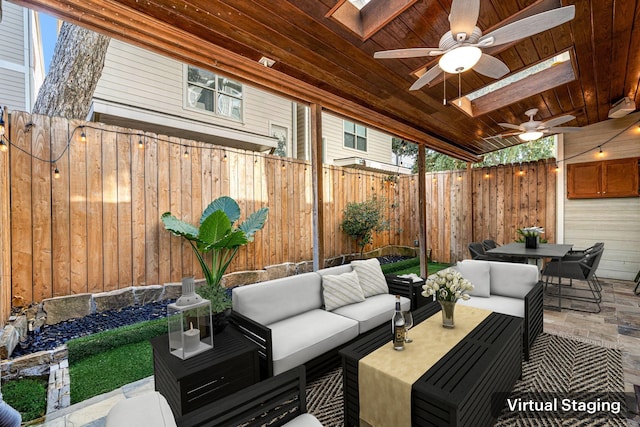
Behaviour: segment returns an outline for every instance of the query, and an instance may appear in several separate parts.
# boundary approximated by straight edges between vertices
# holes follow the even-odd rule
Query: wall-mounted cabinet
[[[567,199],[591,198],[640,197],[639,184],[639,158],[626,158],[611,160],[571,164],[567,165]]]

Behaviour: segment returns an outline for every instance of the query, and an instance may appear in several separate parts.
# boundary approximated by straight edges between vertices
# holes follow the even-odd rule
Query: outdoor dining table
[[[529,259],[535,259],[550,258],[557,259],[560,264],[559,269],[560,271],[562,259],[572,248],[573,244],[556,244],[540,243],[537,248],[527,248],[524,243],[518,242],[514,242],[485,251],[488,254],[494,256],[510,256],[523,257]],[[557,295],[558,299],[558,306],[546,306],[544,307],[561,311],[562,307],[561,303],[562,293],[562,289],[561,278],[559,278]]]

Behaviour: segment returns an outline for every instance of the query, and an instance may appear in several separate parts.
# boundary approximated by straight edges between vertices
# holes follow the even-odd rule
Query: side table
[[[424,278],[423,280],[415,281],[409,278],[400,277],[392,274],[387,274],[385,276],[389,289],[389,293],[403,296],[411,300],[411,310],[413,311],[424,306],[430,302],[433,302],[433,297],[426,297],[422,296],[422,287],[425,283]]]
[[[183,360],[169,353],[168,334],[151,339],[153,351],[155,389],[167,399],[175,417],[180,416],[260,381],[258,346],[247,339],[230,325],[224,331],[214,336],[214,348],[188,359]]]

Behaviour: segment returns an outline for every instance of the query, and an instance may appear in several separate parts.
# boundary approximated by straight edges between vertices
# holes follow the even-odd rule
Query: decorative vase
[[[455,328],[454,319],[454,311],[456,302],[450,301],[439,301],[441,307],[443,327],[448,328]]]
[[[525,248],[530,249],[534,249],[538,248],[538,236],[525,236]]]

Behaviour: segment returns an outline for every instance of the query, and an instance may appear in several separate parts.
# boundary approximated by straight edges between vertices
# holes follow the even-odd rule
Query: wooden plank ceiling
[[[407,90],[416,79],[415,72],[435,64],[438,58],[373,59],[374,51],[415,47],[437,47],[439,39],[449,28],[448,15],[452,0],[372,0],[361,13],[376,27],[367,38],[360,37],[329,14],[345,1],[343,0],[12,0],[15,3],[41,11],[192,64],[212,70],[307,103],[317,103],[326,109],[382,129],[461,159],[473,160],[485,153],[519,143],[517,138],[488,138],[506,132],[496,123],[507,122],[518,124],[527,120],[523,113],[530,108],[538,108],[537,121],[572,113],[576,119],[561,126],[583,126],[605,120],[612,103],[627,95],[638,104],[640,100],[640,0],[481,0],[478,26],[484,33],[521,17],[559,6],[575,5],[575,17],[571,22],[514,43],[484,50],[504,61],[512,74],[569,49],[577,79],[514,102],[509,99],[518,95],[518,83],[506,99],[506,106],[472,118],[449,103],[444,106],[442,78],[418,91]],[[461,75],[461,91],[463,95],[495,81],[469,70]],[[446,79],[447,99],[456,98],[459,90],[457,75]],[[257,62],[263,55],[276,61],[272,68],[267,68]],[[384,19],[391,8],[401,12],[391,19]]]

